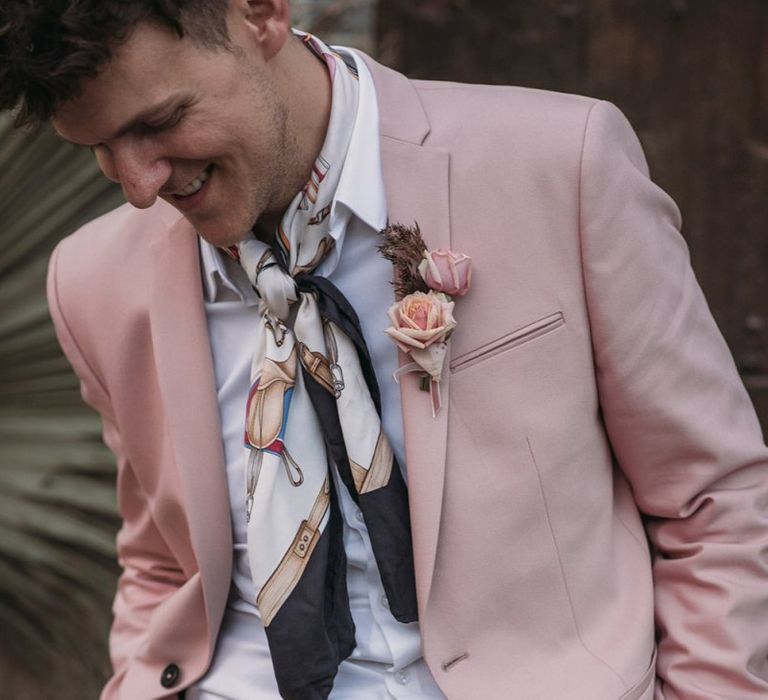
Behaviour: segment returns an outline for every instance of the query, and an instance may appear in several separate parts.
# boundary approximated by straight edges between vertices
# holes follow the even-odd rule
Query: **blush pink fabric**
[[[383,163],[391,221],[419,224],[430,248],[449,248],[473,256],[473,291],[459,300],[440,415],[433,421],[428,399],[413,376],[403,377],[402,396],[419,604],[425,659],[448,699],[685,700],[768,698],[768,456],[752,406],[691,271],[676,205],[649,180],[642,150],[630,126],[614,106],[593,99],[528,89],[411,81],[369,60],[380,102]],[[170,206],[160,202],[144,212],[125,206],[87,225],[59,245],[49,267],[49,301],[60,342],[82,382],[83,395],[103,416],[105,440],[117,456],[119,505],[125,521],[117,541],[122,566],[110,644],[115,673],[102,694],[103,700],[170,697],[206,672],[228,594],[232,561],[230,523],[218,416],[194,231]],[[161,670],[171,662],[182,669],[178,687],[168,690],[160,685]]]

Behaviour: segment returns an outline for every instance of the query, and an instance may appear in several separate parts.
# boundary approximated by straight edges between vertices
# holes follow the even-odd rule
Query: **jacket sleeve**
[[[681,217],[673,201],[650,180],[641,146],[623,114],[611,103],[597,102],[588,117],[582,157],[580,226],[584,276],[601,405],[615,457],[631,484],[652,545],[658,651],[656,700],[688,700],[768,698],[768,457],[757,418],[726,345],[712,317],[691,268],[687,248],[679,232]]]
[[[54,252],[49,265],[47,290],[49,308],[59,342],[80,381],[82,395],[85,401],[99,412],[102,421],[104,441],[116,457],[118,507],[124,521],[117,537],[118,560],[123,570],[118,582],[113,608],[113,621],[110,634],[110,655],[114,672],[101,695],[102,700],[111,700],[119,695],[120,684],[133,656],[137,653],[146,637],[150,617],[159,604],[182,585],[185,579],[180,567],[154,523],[146,500],[121,443],[119,426],[112,409],[108,391],[89,364],[70,328],[63,309],[72,307],[63,297],[59,279],[62,273],[59,269],[59,247]]]

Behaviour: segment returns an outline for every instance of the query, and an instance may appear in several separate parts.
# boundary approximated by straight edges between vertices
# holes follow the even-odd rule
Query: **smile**
[[[196,194],[202,187],[208,178],[213,167],[212,164],[205,168],[198,176],[189,183],[180,191],[174,194],[178,197],[187,197]]]

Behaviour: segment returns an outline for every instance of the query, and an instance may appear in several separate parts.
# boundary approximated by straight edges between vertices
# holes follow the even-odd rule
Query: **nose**
[[[127,139],[96,148],[97,161],[105,176],[121,185],[126,200],[136,208],[143,209],[150,207],[155,202],[160,191],[171,175],[171,165],[169,160],[156,152],[150,144]]]

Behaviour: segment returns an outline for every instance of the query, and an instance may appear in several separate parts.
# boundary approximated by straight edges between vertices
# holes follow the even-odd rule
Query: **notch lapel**
[[[182,483],[182,493],[193,549],[200,571],[207,612],[210,644],[215,640],[228,593],[232,562],[232,545],[228,491],[212,358],[203,301],[197,239],[193,227],[182,217],[167,233],[152,244],[152,289],[150,319],[160,391],[165,408],[170,440]]]
[[[446,151],[422,146],[430,127],[419,98],[410,82],[402,75],[384,67],[363,56],[373,76],[377,95],[380,120],[382,165],[390,223],[409,225],[417,222],[426,243],[430,249],[450,247],[449,181],[449,156]],[[430,395],[420,390],[417,374],[406,374],[400,379],[411,519],[419,616],[423,620],[434,569],[442,507],[449,407],[450,378],[446,367],[441,383],[442,407],[436,418],[432,417]],[[400,365],[407,361],[406,356],[400,352]]]

